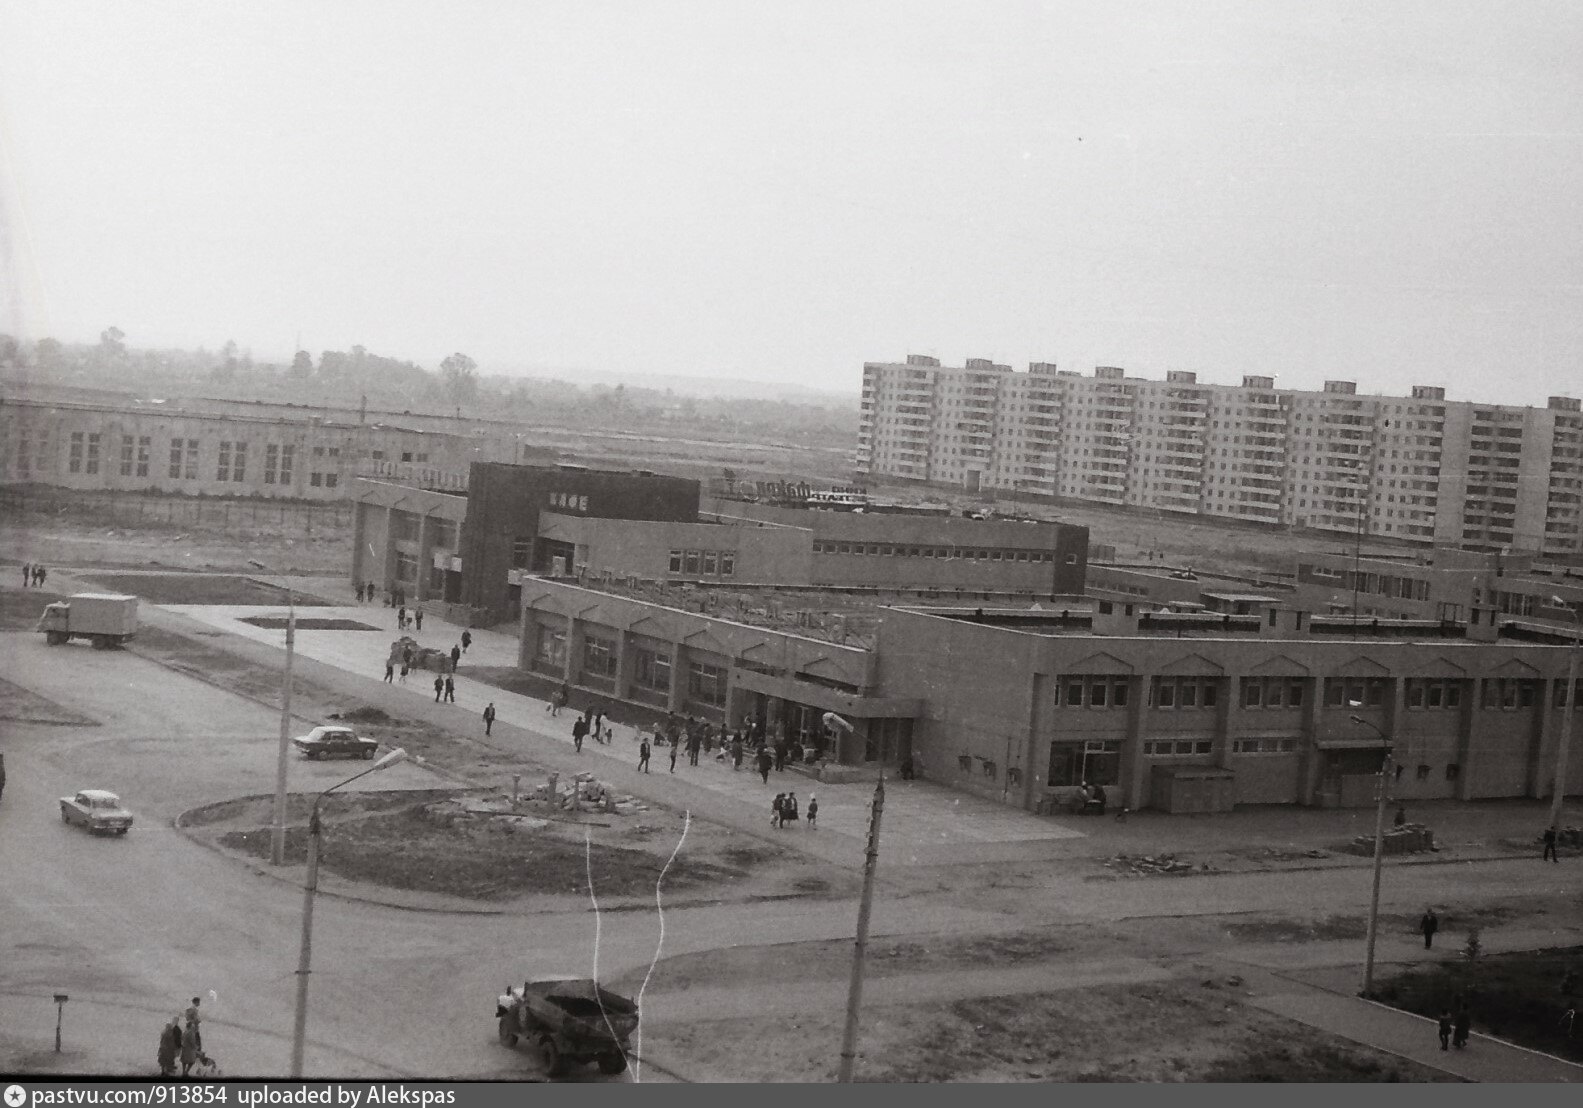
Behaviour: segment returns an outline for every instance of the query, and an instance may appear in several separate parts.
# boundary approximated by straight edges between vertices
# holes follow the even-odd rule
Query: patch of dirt
[[[1301,942],[1364,939],[1367,932],[1367,917],[1360,915],[1339,915],[1306,920],[1287,918],[1266,918],[1255,920],[1231,920],[1225,924],[1226,933],[1235,940],[1250,942]],[[1476,908],[1436,909],[1439,920],[1439,937],[1442,942],[1450,941],[1453,935],[1475,927],[1493,926],[1529,915],[1530,911],[1513,903]],[[1418,934],[1420,914],[1381,914],[1379,921],[1380,933]]]
[[[460,795],[462,790],[438,789],[434,790],[398,790],[373,792],[337,793],[322,810],[329,820],[383,812],[420,805]],[[274,798],[269,795],[254,795],[220,802],[189,810],[179,817],[178,826],[187,828],[210,827],[227,823],[239,823],[250,826],[272,823]],[[313,797],[306,794],[289,794],[287,798],[286,822],[301,824],[308,819]]]
[[[550,825],[532,830],[520,830],[510,821],[485,817],[436,823],[422,805],[390,813],[325,823],[322,865],[343,878],[394,888],[439,893],[483,900],[510,899],[534,893],[587,893],[589,864],[594,890],[601,897],[651,896],[666,859],[651,851],[606,845],[606,829],[596,827],[586,861],[580,827]],[[737,879],[745,875],[682,853],[666,872],[666,886],[680,890]],[[260,858],[269,856],[271,832],[268,827],[227,832],[217,839],[221,846]],[[286,854],[293,863],[306,861],[307,830],[299,825],[287,829]]]
[[[298,616],[295,621],[296,628],[302,630],[377,631],[381,629],[353,620],[340,618],[308,617]],[[279,616],[255,616],[243,618],[239,621],[265,629],[284,630],[288,625],[288,618]]]
[[[0,720],[40,724],[76,726],[98,726],[100,721],[72,710],[54,701],[0,678]],[[44,641],[41,635],[39,642],[42,647]]]
[[[0,631],[33,631],[44,609],[48,604],[66,599],[63,595],[42,589],[9,587],[9,580],[6,587],[0,587]],[[15,574],[11,580],[20,582],[20,570],[7,566],[0,568],[0,573],[9,572]]]
[[[1434,1019],[1444,1008],[1453,1007],[1458,996],[1466,997],[1474,1031],[1491,1035],[1583,1064],[1583,1022],[1575,1014],[1569,1023],[1565,1013],[1576,1010],[1583,995],[1583,947],[1574,947],[1481,957],[1472,961],[1462,958],[1433,965],[1419,966],[1386,980],[1377,990],[1375,997],[1383,1002]]]
[[[1340,1039],[1184,983],[1114,986],[936,1004],[878,1006],[864,1009],[856,1077],[869,1082],[1234,1082],[1268,1080],[1312,1082],[1448,1081],[1450,1076]],[[837,1008],[795,1018],[748,1018],[664,1028],[666,1053],[674,1052],[680,1069],[696,1079],[717,1081],[812,1082],[833,1080],[839,1061],[831,1045],[839,1042],[844,1014]]]
[[[291,594],[286,590],[242,575],[201,573],[164,573],[110,574],[91,572],[84,577],[107,591],[133,594],[153,604],[285,605],[293,595],[299,608],[332,606],[328,602],[300,594]]]

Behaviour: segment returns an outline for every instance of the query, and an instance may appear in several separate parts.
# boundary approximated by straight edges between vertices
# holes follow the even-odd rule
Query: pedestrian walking
[[[398,620],[398,630],[405,630],[407,623],[407,613],[405,607],[400,607],[397,612]]]
[[[46,568],[41,564],[34,566],[34,581],[35,587],[43,588],[47,575]]]
[[[385,683],[393,683],[395,666],[393,660],[386,660],[384,679]]]
[[[1542,836],[1543,846],[1542,860],[1549,860],[1553,862],[1558,862],[1557,851],[1557,827],[1553,824],[1545,829]]]
[[[697,736],[688,736],[687,745],[690,766],[697,766],[699,762],[699,756],[701,748],[701,737]]]
[[[1438,1034],[1440,1042],[1440,1048],[1443,1052],[1448,1050],[1453,1029],[1453,1018],[1450,1009],[1443,1009],[1438,1020]]]
[[[496,711],[493,703],[491,700],[483,711],[482,717],[485,724],[486,732],[486,736],[490,735],[493,723],[496,717]]]
[[[423,619],[423,611],[420,607],[414,610],[414,619],[415,629],[421,632]]]
[[[772,757],[766,748],[761,748],[757,757],[757,763],[762,782],[767,785],[768,778],[771,767],[773,763]]]
[[[161,1077],[168,1077],[173,1075],[182,1043],[182,1031],[180,1017],[176,1015],[161,1030],[157,1059]]]
[[[465,654],[470,647],[472,641],[472,637],[469,630],[463,630],[460,642],[461,652]]]
[[[569,683],[564,681],[552,696],[550,704],[550,714],[556,718],[569,701],[570,691]]]
[[[462,651],[459,645],[453,645],[450,654],[452,669],[454,672],[458,667]]]
[[[1424,938],[1424,948],[1427,950],[1432,948],[1433,938],[1438,929],[1439,923],[1437,916],[1432,907],[1427,908],[1420,921],[1419,928]]]
[[[674,774],[678,757],[679,747],[675,744],[671,744],[669,748],[669,773]]]
[[[181,1033],[180,1059],[182,1066],[182,1074],[184,1078],[188,1076],[191,1066],[197,1061],[199,1049],[197,1024],[193,1022],[187,1022]]]
[[[366,602],[371,603],[375,602],[377,591],[377,586],[371,582],[366,585]]]
[[[444,678],[437,675],[434,680],[435,698],[435,702],[439,703],[443,695],[444,687]]]
[[[649,765],[651,752],[651,746],[646,738],[640,742],[639,760],[638,769],[645,773],[650,773]]]
[[[404,659],[400,669],[400,683],[405,684],[410,671],[410,665],[408,661]]]
[[[807,810],[807,826],[809,830],[816,829],[816,824],[818,809],[818,804],[815,794],[810,794]]]
[[[603,727],[603,715],[602,710],[594,713],[590,729],[590,735],[596,743],[601,742],[602,731]]]
[[[782,817],[785,797],[785,793],[777,793],[772,803],[772,826],[778,828],[782,826]]]
[[[733,740],[731,746],[731,753],[733,765],[733,771],[739,771],[742,765],[745,752],[745,747],[739,734]]]
[[[794,823],[799,819],[798,804],[794,792],[788,792],[782,806],[781,818],[783,827],[788,823]]]
[[[32,575],[32,563],[25,563],[22,568],[23,588],[29,587]]]
[[[455,703],[455,687],[453,678],[447,674],[444,679],[444,691],[445,701],[449,703]]]
[[[588,731],[589,723],[587,715],[581,715],[575,721],[572,728],[572,734],[576,751],[580,753],[584,739]]]
[[[1469,1009],[1465,1003],[1456,1010],[1454,1020],[1452,1045],[1459,1050],[1465,1048],[1469,1039],[1471,1024],[1471,1015]]]

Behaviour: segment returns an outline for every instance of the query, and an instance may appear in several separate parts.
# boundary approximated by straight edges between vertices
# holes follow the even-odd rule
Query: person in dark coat
[[[1553,824],[1544,830],[1542,838],[1543,844],[1542,860],[1549,860],[1553,862],[1558,862],[1557,851],[1557,827]]]
[[[398,629],[404,630],[407,625],[407,613],[405,607],[398,608]]]
[[[649,765],[651,753],[650,744],[646,738],[640,742],[640,757],[638,767],[643,773],[650,773]]]
[[[472,641],[472,637],[469,630],[463,630],[460,641],[461,652],[465,654],[470,647]]]
[[[676,744],[669,744],[669,772],[674,774],[680,747]]]
[[[32,575],[32,567],[31,563],[23,564],[22,571],[23,587],[26,588],[30,586]]]
[[[788,752],[787,744],[783,738],[774,745],[774,769],[778,772],[784,771]]]
[[[492,729],[492,725],[496,717],[496,710],[492,701],[487,704],[482,716],[486,729],[486,737],[490,734]]]
[[[772,764],[772,757],[766,748],[761,748],[757,758],[757,764],[763,783],[767,784],[768,777]]]
[[[453,678],[447,674],[444,679],[444,689],[445,701],[449,703],[455,703],[455,687]]]
[[[788,792],[782,806],[782,826],[788,823],[794,823],[799,820],[798,804],[794,792]]]
[[[687,742],[687,747],[690,766],[697,766],[699,762],[699,756],[702,744],[702,740],[701,736],[695,734],[688,737]]]
[[[572,734],[576,751],[581,752],[583,742],[589,728],[589,719],[586,714],[578,717],[572,726]]]
[[[1443,1052],[1448,1050],[1453,1029],[1453,1018],[1450,1009],[1443,1009],[1438,1020],[1438,1032],[1440,1043],[1440,1048]]]
[[[457,668],[462,652],[460,645],[453,645],[450,654],[453,672]]]
[[[34,567],[34,581],[35,587],[43,588],[46,580],[47,572],[44,566],[41,564]]]
[[[1439,923],[1437,916],[1432,908],[1428,908],[1421,918],[1419,928],[1424,938],[1424,946],[1426,950],[1431,949],[1434,936],[1438,929]]]
[[[732,742],[731,747],[731,754],[733,762],[733,770],[736,771],[740,770],[744,758],[745,750],[744,744],[740,736],[736,736]]]
[[[393,683],[395,667],[393,660],[386,660],[384,679],[385,683]]]
[[[177,1060],[182,1044],[182,1031],[179,1017],[173,1017],[161,1031],[157,1057],[161,1077],[168,1077],[174,1074]]]
[[[818,811],[818,803],[815,795],[810,794],[808,805],[806,813],[807,817],[807,827],[811,830],[815,829]]]
[[[437,675],[434,680],[435,698],[436,703],[440,703],[444,690],[444,678]]]
[[[782,826],[782,819],[784,807],[785,793],[777,793],[772,803],[772,826],[778,828]]]
[[[1454,1018],[1452,1045],[1457,1049],[1463,1049],[1467,1044],[1470,1035],[1471,1019],[1470,1011],[1465,1002],[1457,1009]]]
[[[423,619],[423,610],[420,608],[415,608],[413,619],[416,630],[421,631]]]
[[[191,1066],[197,1061],[199,1050],[197,1023],[188,1022],[181,1033],[180,1059],[182,1066],[182,1076],[187,1078]]]
[[[0,753],[0,796],[3,796],[3,794],[6,778],[3,753]]]

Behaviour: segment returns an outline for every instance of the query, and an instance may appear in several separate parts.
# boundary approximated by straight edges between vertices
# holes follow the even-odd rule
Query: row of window
[[[1069,675],[1059,679],[1058,705],[1066,707],[1123,708],[1128,704],[1129,677],[1117,675]],[[1150,681],[1148,706],[1157,709],[1216,708],[1221,677],[1153,677]],[[1243,678],[1240,702],[1243,708],[1297,708],[1303,706],[1306,678]],[[1388,678],[1331,677],[1323,679],[1323,702],[1326,707],[1382,707],[1388,694]],[[1459,709],[1463,702],[1463,680],[1450,678],[1409,678],[1404,680],[1404,705],[1411,710]],[[1481,681],[1481,708],[1506,710],[1532,707],[1537,703],[1541,682],[1529,679],[1498,678]],[[1566,700],[1564,682],[1556,682],[1554,705],[1563,708]]]
[[[686,694],[689,701],[713,707],[724,707],[726,699],[727,667],[691,659],[688,663]],[[612,682],[617,676],[619,661],[617,640],[588,634],[583,641],[580,677]],[[633,677],[636,687],[667,695],[671,688],[673,663],[669,655],[652,649],[635,647]],[[535,646],[535,657],[541,668],[559,671],[565,667],[567,646],[565,629],[540,625]]]
[[[692,576],[734,576],[736,550],[670,550],[668,567],[670,573]]]
[[[1052,551],[918,546],[913,545],[814,541],[813,552],[817,554],[836,554],[893,557],[918,557],[942,560],[970,560],[986,562],[1049,563],[1055,560]],[[1077,565],[1077,554],[1066,554],[1064,564]]]
[[[97,433],[71,432],[68,447],[68,471],[74,474],[96,475],[101,472],[102,436]],[[249,445],[246,441],[220,441],[217,448],[215,481],[240,483],[246,481]],[[122,477],[145,477],[149,475],[152,445],[151,436],[122,435],[119,471]],[[199,439],[171,438],[167,474],[171,480],[197,480],[199,476]],[[270,444],[265,447],[264,483],[289,485],[292,481],[296,446]],[[339,474],[334,472],[313,472],[310,483],[316,487],[338,487]],[[339,447],[314,447],[315,456],[339,457]]]

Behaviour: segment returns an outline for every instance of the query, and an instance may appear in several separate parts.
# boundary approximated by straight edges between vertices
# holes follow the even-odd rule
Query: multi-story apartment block
[[[1040,362],[1021,373],[986,359],[970,359],[960,368],[942,366],[936,358],[914,355],[902,363],[865,363],[857,470],[862,475],[1126,506],[1430,544],[1564,556],[1583,553],[1583,406],[1577,398],[1553,396],[1545,409],[1448,401],[1443,388],[1418,385],[1408,397],[1358,395],[1354,381],[1328,381],[1320,392],[1277,389],[1271,376],[1245,376],[1240,387],[1199,382],[1194,372],[1170,371],[1162,382],[1128,377],[1119,367],[1098,367],[1090,378]]]

